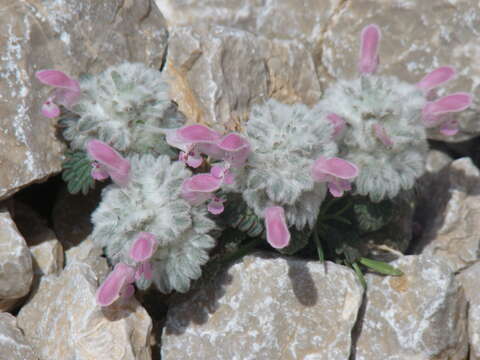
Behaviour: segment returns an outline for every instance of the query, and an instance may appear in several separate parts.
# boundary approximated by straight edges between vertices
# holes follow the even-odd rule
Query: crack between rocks
[[[329,72],[323,62],[323,48],[326,34],[330,29],[333,24],[340,16],[343,11],[351,0],[341,0],[338,6],[334,9],[332,13],[327,20],[325,25],[321,32],[320,38],[317,44],[317,48],[314,52],[314,60],[318,59],[318,61],[315,61],[315,66],[317,73],[317,78],[319,78],[319,69],[321,75],[327,78],[327,80],[332,81],[336,79]]]

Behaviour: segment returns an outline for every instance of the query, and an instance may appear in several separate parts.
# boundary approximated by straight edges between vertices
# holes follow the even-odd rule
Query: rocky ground
[[[480,4],[474,0],[400,1],[368,0],[276,0],[262,1],[240,0],[115,0],[1,1],[0,22],[0,111],[1,117],[0,150],[0,360],[195,359],[351,359],[364,360],[451,359],[480,359],[480,235],[480,173],[479,166],[480,102]],[[241,128],[252,105],[271,97],[286,103],[302,102],[313,106],[333,80],[353,76],[360,28],[374,22],[382,27],[381,71],[414,83],[426,73],[443,64],[458,68],[458,78],[445,92],[468,91],[475,95],[474,106],[461,114],[461,132],[452,139],[431,134],[433,149],[428,158],[428,172],[416,187],[417,206],[414,219],[414,241],[405,245],[405,254],[396,254],[393,264],[406,274],[400,278],[367,274],[368,290],[364,291],[351,269],[330,262],[323,265],[318,262],[263,253],[249,255],[191,294],[167,296],[154,293],[139,294],[128,303],[103,309],[95,303],[95,291],[109,270],[107,263],[89,239],[89,217],[99,198],[99,189],[85,197],[69,195],[59,177],[65,146],[57,136],[55,121],[40,116],[40,106],[48,90],[34,79],[35,70],[54,68],[76,76],[84,72],[97,72],[112,64],[125,61],[140,61],[169,74],[173,98],[189,119],[222,130]]]

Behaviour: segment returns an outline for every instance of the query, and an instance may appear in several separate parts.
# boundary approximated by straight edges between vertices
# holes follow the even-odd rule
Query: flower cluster
[[[442,67],[433,71],[422,79],[418,84],[408,84],[395,77],[375,75],[379,62],[379,47],[381,35],[378,26],[370,25],[362,30],[361,39],[359,69],[361,77],[351,80],[340,80],[326,91],[323,99],[314,107],[336,126],[335,134],[339,147],[339,155],[359,166],[360,172],[354,181],[356,193],[369,196],[372,201],[377,202],[387,197],[392,199],[403,189],[409,189],[413,187],[415,180],[423,174],[428,147],[425,128],[438,127],[442,133],[452,135],[457,131],[458,125],[451,114],[465,109],[471,104],[471,95],[466,93],[457,93],[434,100],[434,88],[452,79],[456,72],[450,67]]]
[[[102,306],[108,306],[118,299],[131,296],[136,288],[147,288],[152,283],[162,292],[187,291],[192,280],[200,278],[201,268],[208,260],[208,253],[215,243],[211,232],[218,228],[211,216],[224,212],[224,193],[239,193],[258,223],[264,222],[266,239],[273,248],[282,249],[290,244],[292,228],[309,233],[316,225],[320,207],[328,192],[334,197],[342,197],[346,191],[368,196],[374,202],[394,197],[403,189],[410,189],[424,170],[427,149],[426,128],[438,128],[444,135],[454,135],[459,129],[453,114],[469,107],[473,99],[469,93],[457,93],[437,98],[435,89],[455,77],[455,70],[447,66],[436,69],[415,84],[408,84],[394,77],[375,75],[379,62],[380,29],[375,25],[369,25],[362,31],[359,67],[360,77],[353,80],[340,80],[326,91],[322,100],[312,108],[302,104],[286,105],[273,100],[252,108],[244,133],[221,134],[203,125],[184,125],[185,120],[168,96],[168,87],[162,74],[141,64],[123,64],[109,68],[99,75],[76,81],[60,71],[44,70],[35,74],[40,82],[54,87],[41,109],[46,117],[63,117],[64,135],[72,150],[84,151],[92,162],[91,177],[96,180],[112,179],[112,183],[103,190],[101,203],[92,215],[94,243],[103,248],[114,268],[97,291],[97,302]]]

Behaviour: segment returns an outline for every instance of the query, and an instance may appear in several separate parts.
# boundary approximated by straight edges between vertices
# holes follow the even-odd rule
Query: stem
[[[367,285],[366,281],[362,272],[357,262],[355,262],[351,264],[355,272],[356,273],[363,288],[366,289]]]
[[[313,233],[313,237],[316,244],[319,260],[322,263],[324,263],[324,255],[320,239],[318,232],[316,227],[314,227]]]
[[[336,213],[333,215],[338,216],[340,216],[341,215],[351,207],[352,204],[349,200],[345,206]]]

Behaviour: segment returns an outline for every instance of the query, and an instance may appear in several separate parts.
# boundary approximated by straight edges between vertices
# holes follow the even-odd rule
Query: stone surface
[[[478,290],[480,286],[480,262],[476,263],[460,273],[457,278],[464,288],[466,297],[469,304],[468,313],[468,328],[470,348],[470,353],[469,360],[480,360],[480,293]]]
[[[35,360],[39,359],[35,355],[31,347],[27,342],[21,330],[17,326],[15,317],[8,313],[0,313],[0,360]]]
[[[62,270],[63,266],[64,259],[63,248],[60,242],[56,238],[52,238],[52,239],[31,247],[30,250],[33,257],[34,265],[34,270],[37,275],[44,275],[57,274]],[[50,233],[54,236],[53,232]]]
[[[101,308],[96,304],[95,295],[98,285],[98,275],[89,264],[78,261],[72,261],[60,275],[50,275],[41,277],[38,289],[18,314],[18,324],[31,344],[34,350],[41,360],[64,359],[87,360],[94,360],[103,359],[108,360],[127,359],[144,360],[151,359],[149,341],[152,324],[150,318],[142,306],[133,298],[125,304],[115,304],[108,308]]]
[[[467,318],[467,305],[464,294],[448,264],[437,258],[425,256],[405,256],[391,264],[406,273],[401,277],[394,277],[366,274],[367,285],[368,283],[364,313],[354,333],[356,337],[355,360],[410,360],[414,359],[431,360],[447,359],[452,360],[464,360],[468,352]]]
[[[65,252],[65,262],[67,266],[72,266],[76,264],[86,265],[91,268],[98,277],[101,282],[107,276],[110,271],[110,269],[107,264],[105,258],[102,256],[103,252],[101,248],[95,246],[93,242],[90,238],[87,238],[78,245],[71,248]]]
[[[426,164],[426,173],[433,174],[437,173],[452,162],[453,159],[446,153],[438,150],[430,150],[427,155]]]
[[[60,171],[64,146],[55,136],[55,120],[44,119],[40,114],[40,107],[50,89],[35,80],[34,75],[36,70],[56,68],[77,77],[82,72],[97,72],[114,63],[127,60],[144,62],[155,67],[160,67],[166,43],[166,31],[163,17],[151,0],[119,0],[105,1],[87,0],[83,1],[69,0],[50,1],[38,0],[12,2],[3,0],[0,15],[1,38],[0,43],[1,56],[0,61],[0,116],[3,120],[0,135],[0,165],[3,170],[0,179],[0,199],[7,197],[30,183],[42,181],[49,176]]]
[[[344,1],[340,0],[317,1],[313,0],[305,0],[300,3],[296,0],[271,0],[267,1],[255,0],[240,0],[236,1],[220,0],[204,0],[200,2],[193,0],[156,0],[157,5],[165,17],[169,26],[182,26],[203,23],[219,24],[241,29],[273,39],[279,39],[300,40],[310,47],[314,48],[321,38],[330,17],[342,7]]]
[[[415,250],[424,254],[440,257],[448,262],[454,270],[458,271],[476,262],[480,253],[480,238],[478,234],[480,230],[480,171],[469,158],[462,158],[452,162],[433,177],[426,187],[425,183],[423,197],[419,202],[419,216],[423,223],[423,233]]]
[[[430,137],[452,141],[459,141],[468,139],[480,133],[480,123],[478,119],[480,111],[480,66],[478,61],[471,61],[480,55],[480,45],[478,41],[480,34],[480,2],[468,0],[438,0],[433,3],[426,1],[389,1],[385,0],[351,1],[346,0],[343,9],[334,16],[325,33],[324,41],[316,59],[322,84],[326,86],[337,78],[349,78],[356,73],[359,48],[359,35],[363,27],[372,23],[378,24],[382,31],[379,73],[387,75],[395,75],[408,82],[416,83],[428,72],[439,66],[446,65],[454,66],[458,71],[458,77],[440,90],[438,94],[443,95],[450,92],[465,91],[473,93],[476,99],[473,108],[461,113],[461,132],[453,138],[439,136],[436,130],[430,133]]]
[[[192,121],[212,126],[219,130],[239,130],[248,117],[253,104],[260,103],[271,97],[286,103],[302,102],[311,105],[317,102],[321,94],[320,86],[316,76],[315,68],[311,55],[301,42],[284,40],[270,40],[246,31],[217,25],[194,25],[196,26],[176,27],[171,29],[169,40],[169,49],[166,70],[170,77],[172,88],[172,96],[179,105],[179,109]]]
[[[15,225],[8,212],[4,210],[0,210],[0,300],[8,300],[3,303],[0,302],[0,311],[6,311],[13,304],[9,300],[18,299],[24,296],[29,292],[33,279],[32,260],[30,252],[24,239]]]
[[[362,299],[363,290],[357,281],[354,273],[348,268],[328,262],[326,267],[318,262],[309,262],[292,258],[269,258],[262,256],[247,256],[239,263],[233,265],[218,283],[203,287],[194,295],[170,308],[162,340],[162,359],[223,359],[239,360],[294,359],[347,359],[350,353],[351,343],[350,332],[355,322]]]

